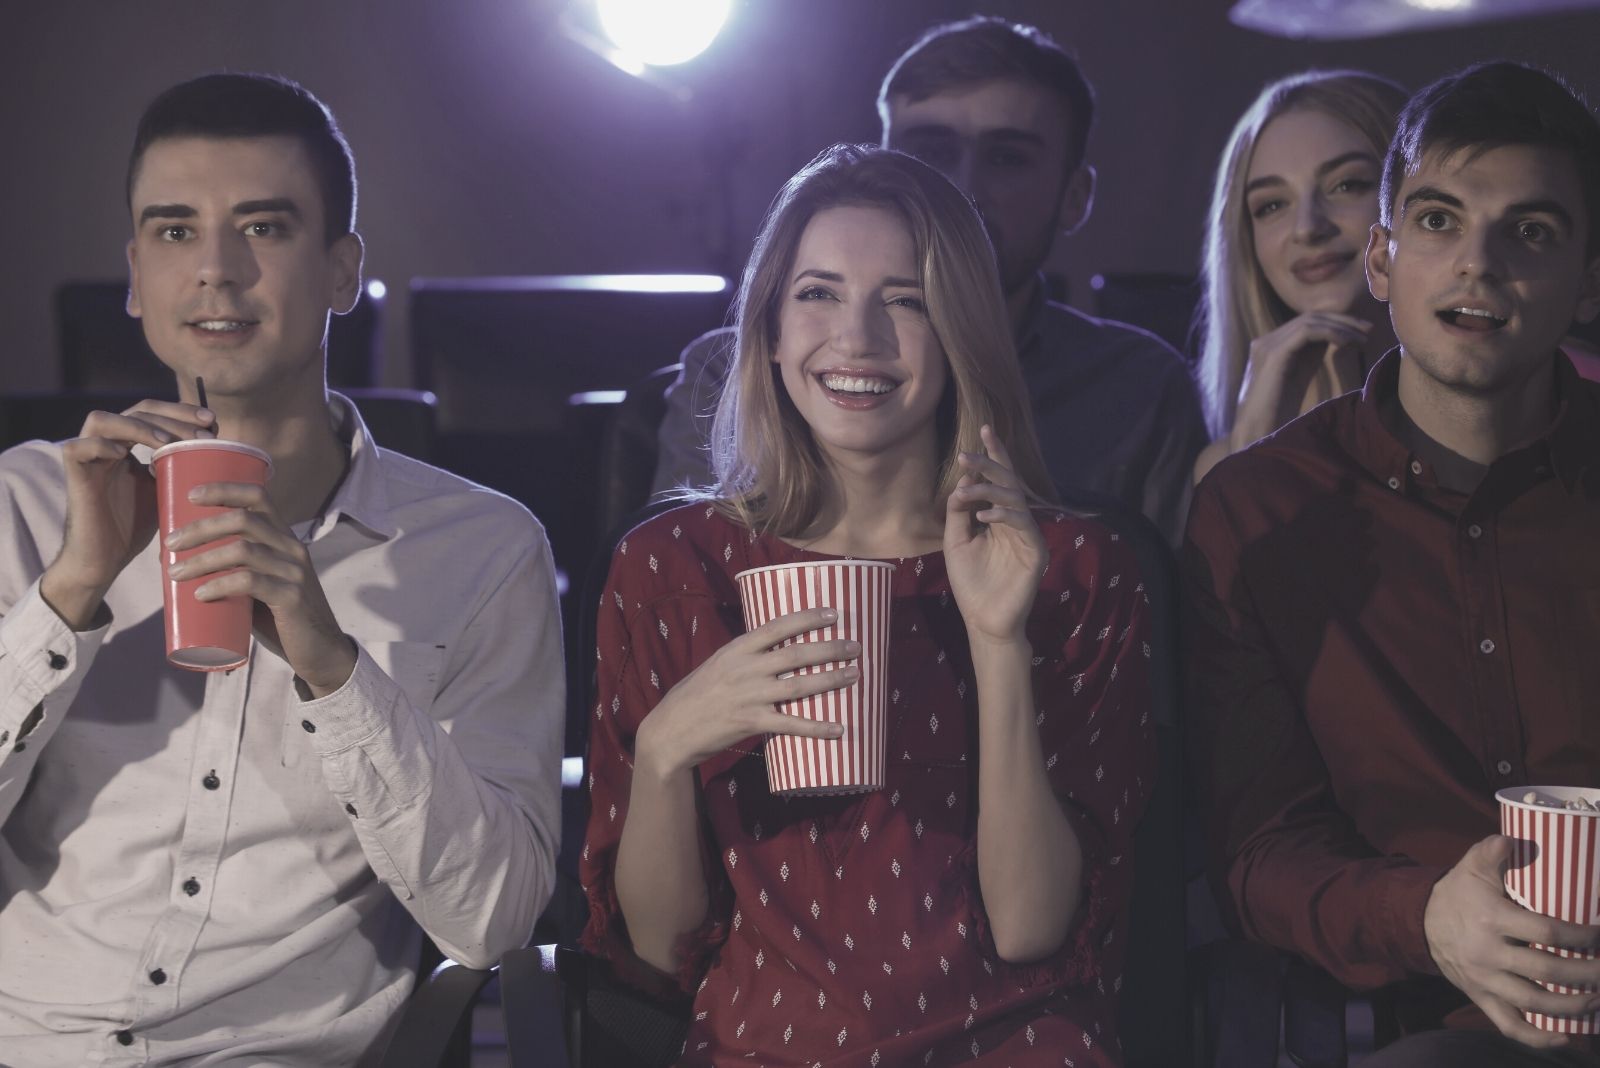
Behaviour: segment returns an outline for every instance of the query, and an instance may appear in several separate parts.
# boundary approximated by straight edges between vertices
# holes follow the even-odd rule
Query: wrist
[[[663,783],[685,772],[689,765],[664,742],[655,726],[659,705],[657,710],[646,716],[635,736],[634,753],[635,776],[642,775],[658,783]]]
[[[315,700],[325,697],[344,687],[352,676],[359,658],[356,645],[348,635],[340,634],[335,642],[330,643],[339,653],[329,665],[310,673],[295,672]]]
[[[40,582],[40,595],[47,605],[74,631],[79,632],[91,629],[101,609],[108,587],[67,573],[55,563],[44,572]]]

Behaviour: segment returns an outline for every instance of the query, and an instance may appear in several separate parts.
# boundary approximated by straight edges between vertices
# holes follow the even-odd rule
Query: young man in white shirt
[[[230,1064],[331,1065],[371,1061],[411,988],[423,931],[451,958],[482,968],[526,941],[554,883],[564,682],[553,567],[542,527],[516,502],[374,445],[352,403],[325,389],[326,320],[358,297],[363,243],[354,231],[354,162],[330,112],[304,88],[274,77],[218,73],[184,83],[159,96],[142,118],[128,171],[130,310],[177,381],[178,401],[147,400],[120,414],[98,412],[65,444],[27,443],[0,456],[0,1048],[8,1065]],[[164,662],[160,554],[235,536],[187,561],[202,600],[241,593],[255,599],[253,652],[247,667],[200,676]],[[266,450],[274,465],[267,487],[213,483],[191,499],[231,509],[160,544],[144,449],[216,433]]]

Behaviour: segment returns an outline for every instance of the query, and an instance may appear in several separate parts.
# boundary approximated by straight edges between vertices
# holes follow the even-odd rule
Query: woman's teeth
[[[825,374],[820,377],[826,387],[837,392],[882,394],[890,392],[895,388],[895,384],[882,378],[853,377],[833,374]]]

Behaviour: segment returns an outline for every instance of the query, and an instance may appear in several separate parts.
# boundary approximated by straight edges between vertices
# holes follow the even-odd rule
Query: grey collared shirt
[[[553,567],[542,526],[512,500],[374,445],[347,399],[337,398],[354,427],[351,470],[319,526],[304,532],[322,585],[342,627],[361,647],[353,677],[331,696],[302,701],[286,662],[257,644],[248,667],[201,676],[165,665],[157,544],[151,543],[108,592],[109,625],[74,634],[38,595],[38,577],[61,543],[65,493],[59,446],[30,442],[0,456],[0,1063],[17,1066],[204,1064],[350,1065],[367,1057],[410,991],[422,929],[452,958],[481,967],[525,942],[553,886],[565,685]]]
[[[1194,460],[1208,440],[1194,384],[1186,364],[1172,348],[1151,333],[1120,323],[1098,319],[1041,298],[1031,307],[1026,328],[1018,340],[1021,373],[1033,405],[1036,427],[1047,468],[1063,494],[1080,489],[1108,495],[1148,517],[1175,546],[1181,537],[1191,491]],[[683,370],[666,395],[667,411],[658,433],[659,456],[652,488],[658,492],[685,485],[702,486],[711,480],[706,441],[736,340],[732,328],[725,328],[697,338],[682,354]]]

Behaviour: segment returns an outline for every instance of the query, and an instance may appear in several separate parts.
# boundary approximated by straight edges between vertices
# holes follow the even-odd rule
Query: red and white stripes
[[[1513,788],[1499,791],[1502,833],[1513,840],[1513,856],[1505,877],[1506,890],[1515,902],[1537,913],[1575,924],[1600,925],[1600,813],[1557,808],[1524,802],[1520,797],[1531,788]],[[1582,1017],[1562,1017],[1526,1012],[1525,1017],[1540,1029],[1567,1034],[1600,1034],[1600,1013]],[[1586,793],[1572,788],[1535,787],[1530,790],[1543,798],[1563,803]],[[1562,957],[1594,958],[1595,951],[1539,946]],[[1546,989],[1565,994],[1586,993],[1590,990],[1545,982]]]
[[[767,566],[737,574],[746,627],[749,631],[779,616],[816,607],[834,607],[840,615],[833,626],[805,633],[785,643],[853,639],[861,643],[860,678],[849,686],[779,705],[779,711],[812,720],[843,723],[846,732],[839,740],[809,739],[788,735],[770,735],[765,751],[770,789],[775,793],[834,794],[865,792],[883,786],[886,753],[887,663],[894,564],[876,561],[836,560]],[[843,664],[833,662],[800,670],[797,674],[836,671]]]

